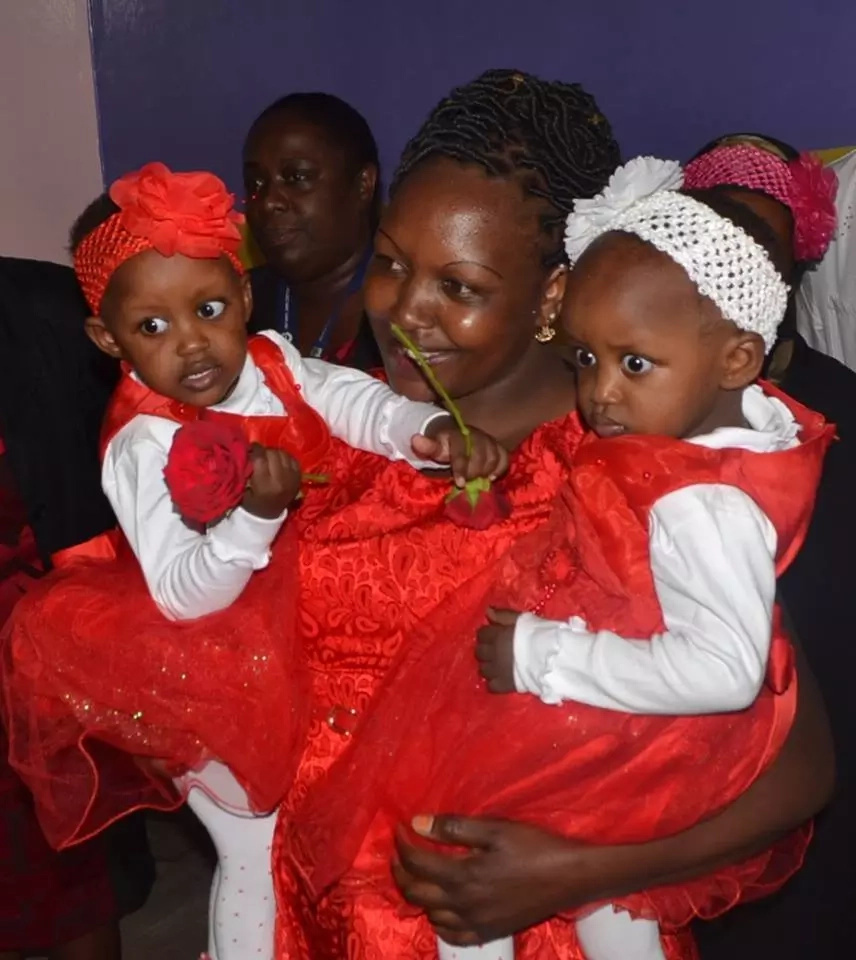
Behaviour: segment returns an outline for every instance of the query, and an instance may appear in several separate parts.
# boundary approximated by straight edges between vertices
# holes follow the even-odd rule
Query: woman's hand
[[[633,892],[692,879],[759,853],[819,811],[830,799],[834,782],[834,759],[827,717],[813,676],[797,646],[797,666],[800,684],[797,712],[793,727],[777,760],[748,790],[719,814],[679,834],[641,844],[610,847],[581,846],[528,825],[499,820],[443,816],[414,818],[415,832],[435,842],[470,848],[463,856],[416,848],[401,830],[396,841],[398,856],[392,870],[405,900],[424,910],[439,936],[452,945],[471,945],[504,937],[582,905],[617,898]]]
[[[554,835],[528,825],[501,820],[442,816],[415,818],[413,826],[418,834],[441,843],[470,848],[463,856],[434,852],[411,844],[402,829],[396,839],[398,857],[393,864],[394,877],[406,901],[424,910],[438,935],[450,945],[473,945],[504,937],[545,920],[576,905],[578,896],[583,903],[590,899],[592,881],[579,883],[580,872],[575,864],[578,847]]]

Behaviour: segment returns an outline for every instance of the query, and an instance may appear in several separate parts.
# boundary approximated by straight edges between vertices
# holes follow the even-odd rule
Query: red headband
[[[108,194],[120,210],[86,236],[75,251],[74,264],[76,274],[93,315],[99,315],[104,293],[112,275],[126,260],[143,251],[153,249],[165,257],[181,254],[190,258],[213,259],[225,254],[239,273],[244,271],[237,254],[242,240],[238,225],[244,221],[243,215],[233,210],[234,198],[219,178],[208,172],[172,173],[163,163],[150,163],[138,171],[126,175],[112,184]]]
[[[749,144],[727,144],[715,148],[692,161],[685,167],[684,186],[691,189],[706,189],[718,186],[740,187],[761,192],[789,207],[794,217],[794,255],[797,261],[819,261],[824,255],[835,232],[837,218],[835,204],[838,182],[835,173],[805,152],[789,163],[762,147]]]

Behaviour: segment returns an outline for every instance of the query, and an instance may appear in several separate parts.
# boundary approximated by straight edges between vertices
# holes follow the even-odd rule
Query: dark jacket
[[[86,540],[116,523],[101,489],[98,438],[103,415],[118,374],[118,365],[99,351],[85,335],[84,324],[88,311],[71,268],[51,263],[0,257],[0,434],[4,439],[8,462],[25,505],[41,553],[45,559],[54,552]]]

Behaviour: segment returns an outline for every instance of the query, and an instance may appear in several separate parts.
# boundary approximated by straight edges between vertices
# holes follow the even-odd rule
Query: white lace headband
[[[772,348],[787,305],[788,287],[773,264],[766,250],[742,229],[704,204],[677,192],[683,184],[683,174],[679,163],[641,156],[618,168],[603,191],[593,198],[578,201],[567,220],[565,248],[571,264],[576,263],[590,244],[604,233],[618,231],[630,233],[649,243],[680,265],[702,294],[710,298],[725,317],[741,329],[759,334],[763,338],[767,352]]]

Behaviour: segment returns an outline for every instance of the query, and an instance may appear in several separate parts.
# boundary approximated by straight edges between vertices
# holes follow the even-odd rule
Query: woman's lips
[[[263,246],[274,247],[288,246],[293,243],[298,236],[303,232],[301,228],[296,227],[284,227],[265,229],[259,230],[259,240]]]
[[[387,351],[387,359],[398,372],[414,376],[423,376],[416,362],[411,356],[408,351],[396,342]],[[441,366],[454,356],[454,351],[439,351],[421,350],[422,355],[432,368]]]

